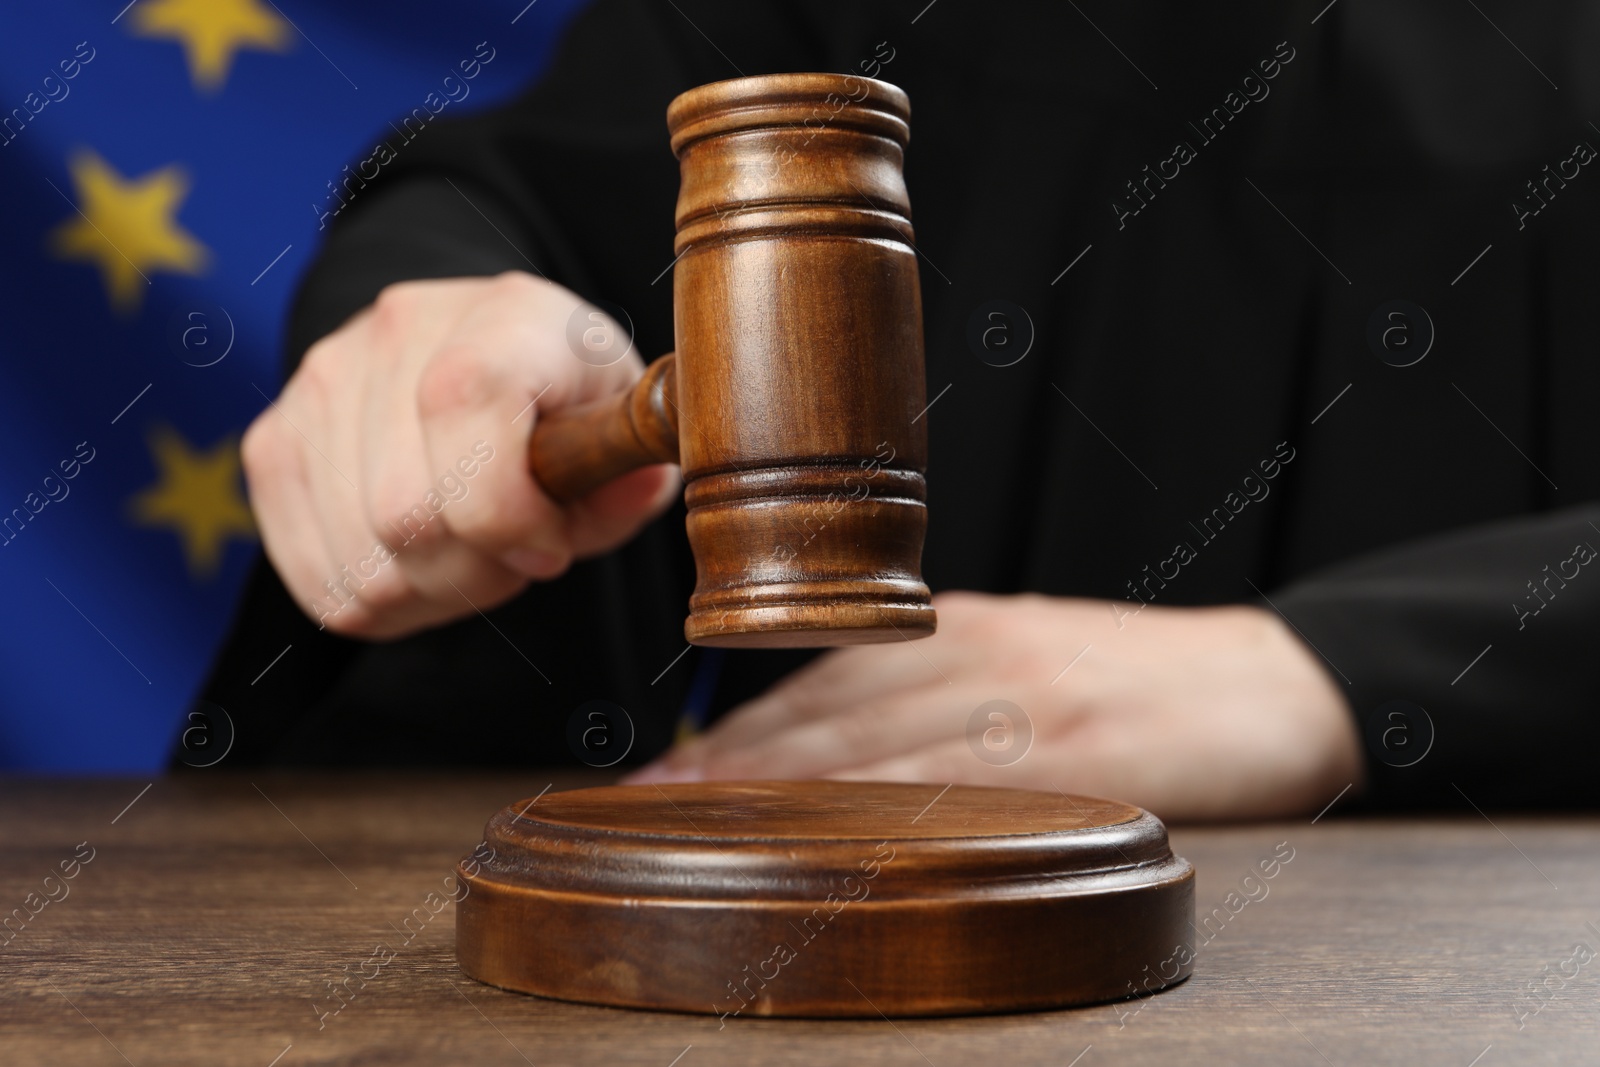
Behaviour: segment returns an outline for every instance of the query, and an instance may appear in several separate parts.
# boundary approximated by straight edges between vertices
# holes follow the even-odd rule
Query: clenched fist
[[[573,292],[518,271],[496,277],[408,282],[389,287],[367,308],[311,348],[280,397],[252,423],[241,444],[244,469],[264,548],[293,597],[312,618],[338,633],[373,638],[397,637],[501,604],[534,580],[556,577],[575,559],[606,552],[625,541],[669,505],[680,487],[675,468],[655,465],[621,477],[565,507],[545,494],[527,470],[528,439],[540,414],[590,402],[629,388],[644,369],[634,352],[606,367],[583,361],[568,344],[568,323],[584,304]],[[582,320],[621,330],[591,307]]]

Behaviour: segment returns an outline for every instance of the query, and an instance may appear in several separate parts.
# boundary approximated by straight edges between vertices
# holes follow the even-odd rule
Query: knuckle
[[[545,296],[549,290],[556,287],[551,283],[522,270],[510,270],[495,276],[489,282],[490,291],[496,295],[514,299],[536,299]]]
[[[499,548],[509,548],[527,540],[531,525],[523,515],[514,513],[512,508],[494,498],[492,494],[485,494],[474,507],[452,510],[449,516],[450,528],[464,540],[474,544]]]
[[[373,617],[389,614],[416,601],[416,591],[397,568],[391,565],[380,570],[376,577],[366,580],[359,594],[361,603]]]
[[[455,342],[443,348],[424,366],[418,380],[417,406],[419,415],[424,419],[465,411],[479,410],[489,407],[502,392],[504,374],[481,346]]]
[[[501,340],[507,347],[523,353],[526,359],[540,364],[545,376],[572,361],[570,329],[574,316],[586,311],[601,314],[614,332],[622,329],[599,308],[589,304],[570,290],[549,281],[520,272],[509,272],[498,276],[490,283],[487,297],[495,306]],[[636,353],[629,352],[629,357],[636,359]]]
[[[282,447],[264,413],[254,419],[243,435],[240,444],[241,463],[248,481],[258,482],[273,477],[283,467]]]
[[[367,638],[381,637],[392,631],[396,614],[420,600],[419,593],[396,563],[393,552],[387,549],[385,539],[376,539],[370,552],[356,563],[342,567],[338,573],[310,593],[312,609],[307,612],[326,629],[343,635]]]
[[[374,329],[386,335],[404,333],[415,318],[423,291],[424,282],[404,281],[385,286],[374,300],[372,319]]]
[[[320,621],[315,613],[311,617],[327,630],[341,636],[354,637],[369,637],[375,632],[377,618],[359,603],[350,603],[339,610],[322,615]]]
[[[426,490],[416,491],[409,482],[387,477],[374,487],[368,518],[379,532],[398,539],[395,550],[410,544],[433,545],[444,536],[443,525],[437,521],[437,512],[429,507]]]
[[[319,340],[308,348],[292,379],[290,387],[297,391],[306,391],[319,396],[327,396],[336,388],[336,379],[342,364],[341,344],[331,335]]]

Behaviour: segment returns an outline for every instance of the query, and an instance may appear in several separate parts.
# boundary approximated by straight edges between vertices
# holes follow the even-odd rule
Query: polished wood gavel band
[[[677,461],[685,484],[686,530],[698,573],[684,634],[692,643],[733,647],[812,647],[912,639],[933,633],[937,618],[919,566],[926,525],[927,428],[920,281],[903,166],[911,107],[904,93],[886,83],[834,74],[778,74],[716,83],[683,93],[668,109],[668,129],[681,174],[673,280],[674,356],[657,362],[629,395],[537,418],[530,442],[530,468],[550,496],[568,502],[639,466]]]
[[[563,503],[575,501],[607,482],[642,466],[679,461],[675,355],[670,353],[655,361],[629,391],[580,407],[538,415],[529,444],[529,467],[547,495]]]

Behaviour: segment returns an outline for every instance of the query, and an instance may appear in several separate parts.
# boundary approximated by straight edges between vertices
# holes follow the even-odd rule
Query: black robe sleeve
[[[1600,674],[1594,658],[1600,631],[1600,507],[1588,506],[1481,526],[1405,543],[1320,571],[1269,595],[1272,603],[1324,659],[1334,680],[1348,693],[1364,734],[1369,774],[1368,804],[1381,807],[1593,807],[1600,801],[1600,785],[1586,766],[1600,743]]]

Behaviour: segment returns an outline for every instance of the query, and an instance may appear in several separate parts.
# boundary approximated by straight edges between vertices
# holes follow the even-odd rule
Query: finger
[[[370,368],[357,465],[364,490],[354,532],[342,531],[345,558],[335,579],[356,597],[362,609],[355,617],[357,635],[374,638],[394,637],[496,605],[518,592],[527,580],[455,538],[441,516],[454,498],[461,496],[466,483],[459,477],[433,478],[416,410],[416,381],[432,340],[442,332],[441,318],[455,313],[449,303],[473,294],[400,286],[387,289],[376,305],[341,331],[341,345],[360,356]]]
[[[444,293],[415,286],[392,286],[342,332],[373,368],[364,396],[359,480],[362,490],[363,555],[357,562],[361,598],[374,620],[362,633],[362,637],[389,637],[453,615],[429,601],[408,574],[430,547],[443,543],[443,528],[427,507],[423,451],[415,410],[415,382],[433,339],[443,332],[441,321],[449,314]],[[455,615],[471,610],[460,606]]]
[[[364,580],[355,572],[373,545],[361,487],[364,483],[362,426],[369,395],[366,352],[359,344],[364,330],[346,328],[311,347],[279,402],[284,421],[291,424],[301,455],[316,525],[323,542],[328,565],[318,584],[320,595],[340,617],[336,628],[343,633],[360,633],[370,621],[370,612],[357,603]]]
[[[456,539],[451,538],[408,561],[401,575],[412,585],[413,595],[407,602],[385,611],[383,631],[373,636],[400,636],[460,617],[484,613],[512,599],[528,584],[526,578],[504,566],[498,559],[484,554]]]
[[[575,557],[585,558],[610,551],[630,539],[647,523],[668,509],[681,493],[682,483],[676,465],[663,464],[645,467],[615,479],[568,507],[568,530]]]
[[[484,488],[472,484],[502,458],[486,445],[472,449],[442,473],[435,473],[421,422],[410,413],[408,418],[395,414],[368,432],[367,448],[374,454],[368,462],[372,488],[368,520],[380,540],[394,553],[375,581],[361,591],[384,625],[371,636],[389,636],[493,607],[511,598],[526,585],[527,576],[508,567],[499,557],[460,537],[450,524],[453,511]],[[415,402],[408,389],[395,392],[392,403],[403,410]]]
[[[370,486],[360,412],[370,401],[361,369],[368,354],[360,330],[313,346],[286,392],[282,406],[285,421],[291,423],[298,443],[313,517],[304,529],[316,532],[323,544],[323,571],[316,583],[316,594],[331,613],[319,621],[341,634],[373,638],[391,636],[411,618],[400,611],[414,596],[396,566],[384,566],[393,548],[377,536],[369,510]]]
[[[241,443],[241,457],[246,476],[248,494],[264,550],[294,602],[312,619],[320,621],[337,612],[338,603],[329,599],[321,584],[329,570],[329,562],[302,468],[302,451],[287,439],[279,416],[270,408],[251,424]]]
[[[972,710],[994,695],[989,686],[951,691],[941,686],[914,689],[854,705],[838,714],[804,723],[750,744],[701,754],[699,768],[705,778],[776,777],[810,777],[889,758],[949,740],[965,738]]]
[[[1144,808],[1166,821],[1191,821],[1216,811],[1218,792],[1217,760],[1196,757],[1197,745],[1153,746],[1114,726],[1100,730],[1093,719],[1082,719],[1046,743],[1032,748],[1012,764],[994,765],[978,757],[969,746],[959,742],[947,742],[823,775],[835,780],[946,783],[1041,790],[1073,797],[1112,798]]]
[[[421,378],[416,401],[422,448],[419,460],[451,533],[484,553],[498,556],[530,578],[551,578],[565,570],[573,556],[562,507],[544,493],[526,469],[526,442],[538,414],[527,407],[541,390],[530,372],[508,353],[471,342],[456,341],[431,359]]]
[[[807,723],[852,710],[861,700],[853,694],[878,694],[899,680],[902,673],[893,669],[874,671],[871,667],[895,656],[884,657],[881,648],[836,649],[801,669],[763,695],[727,713],[705,733],[675,746],[625,780],[631,782],[700,780],[706,761],[748,746],[758,745]]]
[[[911,751],[825,773],[821,777],[837,780],[935,783],[1024,788],[1042,788],[1033,773],[1035,768],[1022,768],[1021,763],[1004,766],[995,766],[978,758],[964,740],[947,740]]]
[[[526,469],[527,442],[540,411],[554,410],[627,389],[643,370],[637,355],[601,368],[578,359],[566,349],[566,322],[582,305],[572,293],[525,276],[503,275],[450,333],[449,340],[428,362],[418,382],[417,407],[431,470],[452,494],[446,522],[453,533],[486,554],[496,555],[528,577],[550,578],[567,568],[575,552],[567,511],[545,494]],[[469,483],[464,472],[475,471]]]
[[[844,714],[866,702],[891,694],[930,685],[945,686],[949,681],[908,643],[887,644],[836,650],[809,664],[765,693],[723,717],[703,738],[707,751],[716,752],[747,746],[813,720]]]

